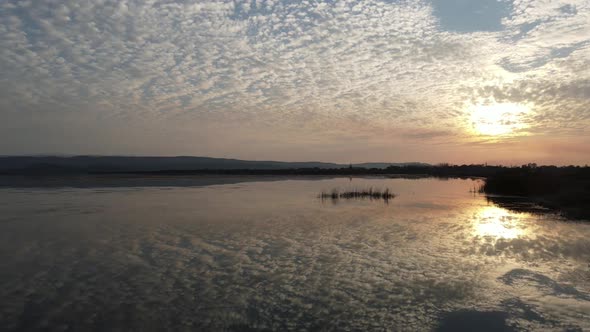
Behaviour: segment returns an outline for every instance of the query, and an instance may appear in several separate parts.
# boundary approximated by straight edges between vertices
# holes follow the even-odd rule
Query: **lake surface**
[[[176,330],[241,331],[270,330],[404,331],[539,330],[577,331],[590,330],[590,223],[568,221],[552,214],[518,212],[497,206],[483,196],[471,193],[478,180],[392,179],[337,178],[242,182],[236,181],[207,182],[186,187],[162,187],[74,188],[0,188],[0,330],[125,331]],[[381,200],[320,200],[317,195],[323,190],[371,187],[388,188],[399,196],[387,203]]]

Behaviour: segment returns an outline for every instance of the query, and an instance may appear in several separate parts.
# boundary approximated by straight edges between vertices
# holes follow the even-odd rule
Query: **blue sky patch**
[[[507,2],[502,2],[495,0],[433,0],[432,3],[434,9],[434,13],[439,20],[440,27],[444,30],[463,33],[467,33],[481,31],[498,31],[503,29],[502,23],[502,19],[510,15],[511,9],[511,4]]]

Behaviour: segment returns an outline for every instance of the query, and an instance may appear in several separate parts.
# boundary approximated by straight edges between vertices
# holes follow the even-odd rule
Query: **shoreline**
[[[523,199],[560,214],[566,218],[580,220],[590,220],[590,173],[586,167],[567,171],[558,169],[530,168],[520,168],[518,169],[509,169],[487,178],[480,191],[488,195],[515,196]],[[489,198],[498,201],[493,196]]]

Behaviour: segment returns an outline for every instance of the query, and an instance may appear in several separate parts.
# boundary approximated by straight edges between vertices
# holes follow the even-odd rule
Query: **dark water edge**
[[[485,195],[489,202],[506,209],[516,212],[524,212],[538,215],[549,214],[555,214],[572,221],[590,221],[590,211],[588,211],[590,205],[582,204],[578,206],[573,206],[561,203],[559,199],[551,197],[535,196],[531,197],[523,196],[512,196],[494,195]]]
[[[267,182],[291,180],[322,180],[347,177],[351,179],[414,179],[437,178],[429,175],[396,174],[378,175],[353,175],[349,176],[335,175],[274,175],[218,174],[203,174],[115,174],[61,175],[0,175],[0,188],[113,188],[136,187],[196,187],[254,182]]]
[[[333,178],[328,176],[324,177],[301,176],[301,177],[267,175],[253,175],[249,176],[239,175],[192,175],[188,176],[160,175],[102,174],[104,175],[42,175],[38,176],[24,175],[8,175],[0,176],[0,188],[114,188],[137,187],[198,187],[216,185],[234,184],[248,182],[258,182],[279,181],[293,179],[300,179],[305,180],[314,179],[322,179]]]

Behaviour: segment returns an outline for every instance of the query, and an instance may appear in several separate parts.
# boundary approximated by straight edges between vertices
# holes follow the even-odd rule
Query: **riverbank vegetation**
[[[487,177],[482,189],[485,194],[492,195],[506,195],[526,197],[544,207],[557,211],[568,217],[586,219],[590,219],[590,168],[586,167],[537,167],[532,164],[517,168],[508,168]]]

